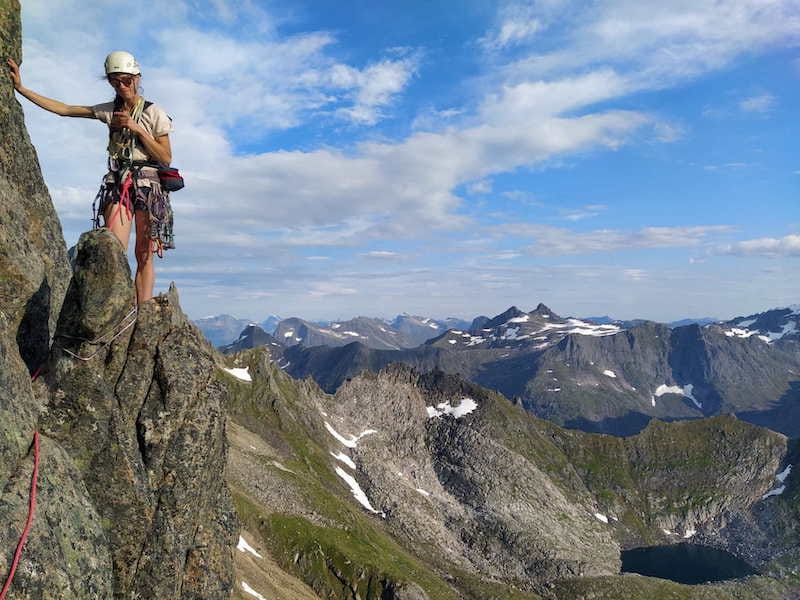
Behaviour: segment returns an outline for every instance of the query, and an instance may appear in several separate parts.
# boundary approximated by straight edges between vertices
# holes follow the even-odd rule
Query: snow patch
[[[787,465],[785,469],[776,475],[775,478],[782,485],[766,493],[762,496],[762,500],[772,496],[776,496],[780,495],[785,491],[786,487],[784,483],[786,479],[789,475],[791,473],[792,467],[791,465]]]
[[[336,467],[335,472],[347,483],[351,490],[351,492],[357,501],[366,509],[375,514],[383,514],[376,510],[371,504],[365,493],[353,476],[349,474],[340,467]]]
[[[786,487],[785,485],[781,485],[781,486],[766,493],[762,496],[762,500],[772,496],[776,496],[780,495],[785,491]]]
[[[516,317],[508,320],[507,323],[524,323],[529,321],[530,319],[529,315],[526,314],[519,317]]]
[[[678,386],[669,386],[662,384],[655,390],[655,396],[659,397],[665,394],[673,394],[682,395],[690,400],[700,409],[702,409],[702,405],[693,395],[693,384],[688,384],[682,387]]]
[[[258,558],[263,558],[263,556],[258,553],[252,546],[251,547],[241,535],[236,549],[242,552],[248,552]]]
[[[415,490],[424,496],[428,497],[430,496],[430,492],[420,488],[415,488],[417,489]]]
[[[456,418],[460,418],[472,412],[477,408],[477,404],[473,399],[466,397],[462,398],[457,406],[453,406],[447,402],[438,404],[435,408],[431,406],[426,407],[429,419],[430,418],[440,417],[446,414],[451,415]]]
[[[294,336],[294,332],[293,330],[289,330],[284,334],[284,338],[289,338]]]
[[[696,534],[696,530],[692,528],[688,528],[685,532],[683,536],[684,539],[688,539],[692,537]]]
[[[724,330],[723,333],[728,337],[738,337],[744,339],[748,338],[752,336],[761,333],[757,330],[749,330],[745,328],[737,328],[735,327],[728,330]]]
[[[229,369],[224,367],[224,370],[238,379],[244,381],[251,382],[252,378],[247,367],[243,368],[233,368]]]
[[[772,342],[776,340],[780,339],[789,334],[797,332],[797,323],[794,321],[790,321],[783,326],[781,332],[767,332],[763,336],[768,338],[769,342]]]
[[[356,471],[356,466],[353,460],[348,456],[342,452],[337,453],[331,452],[330,453],[333,457],[342,462],[352,469]]]
[[[615,378],[617,377],[614,371],[610,370],[605,370],[604,369],[603,374],[611,378]]]
[[[281,463],[274,460],[270,462],[277,468],[282,471],[294,474],[296,474],[294,471],[285,466]]]
[[[594,513],[595,518],[599,519],[598,520],[608,524],[609,520],[607,516],[603,514],[599,513]]]
[[[241,584],[243,590],[248,594],[254,596],[258,600],[266,600],[266,598],[256,591],[251,587],[244,581],[242,581]]]
[[[346,437],[338,433],[328,422],[324,422],[324,424],[329,433],[344,445],[350,448],[355,448],[359,440],[363,437],[370,434],[377,433],[377,431],[372,429],[367,429],[357,436]]]
[[[457,340],[456,340],[450,339],[452,340],[448,340],[448,343],[452,344],[456,344],[457,342]]]

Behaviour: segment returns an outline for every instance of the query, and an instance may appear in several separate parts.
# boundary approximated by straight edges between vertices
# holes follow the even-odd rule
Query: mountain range
[[[462,320],[451,318],[441,320],[404,314],[397,316],[391,321],[376,318],[358,317],[349,320],[320,323],[307,321],[299,318],[282,319],[272,316],[258,324],[225,315],[200,319],[195,322],[211,343],[227,352],[253,347],[260,343],[249,338],[253,332],[250,328],[255,325],[264,333],[271,334],[284,346],[343,346],[357,340],[372,349],[398,349],[415,347],[451,328],[465,327],[470,324]]]
[[[440,369],[498,391],[535,414],[559,424],[589,431],[627,435],[640,431],[650,419],[679,420],[730,413],[789,435],[800,435],[800,382],[800,310],[793,306],[703,326],[697,324],[675,327],[640,320],[628,328],[616,323],[600,324],[573,318],[562,318],[543,304],[527,313],[514,307],[467,330],[450,329],[419,346],[394,350],[371,348],[358,341],[336,346],[273,346],[273,356],[288,373],[297,378],[311,376],[328,392],[364,370],[377,371],[396,361],[424,371]]]

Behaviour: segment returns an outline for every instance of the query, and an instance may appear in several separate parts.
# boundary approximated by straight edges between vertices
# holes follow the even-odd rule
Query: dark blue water
[[[677,544],[673,545],[638,548],[622,552],[622,571],[666,579],[686,584],[697,584],[744,577],[758,573],[749,564],[727,552],[704,546],[689,544]]]

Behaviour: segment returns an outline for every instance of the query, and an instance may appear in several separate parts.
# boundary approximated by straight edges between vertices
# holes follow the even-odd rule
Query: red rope
[[[130,191],[133,181],[132,174],[128,173],[120,188],[120,194],[117,206],[108,222],[111,223],[119,213],[121,224],[124,224],[123,218],[120,212],[121,208],[125,207],[125,213],[129,221],[132,219],[133,207]]]
[[[23,548],[27,540],[32,523],[36,507],[36,498],[39,462],[39,434],[37,430],[34,433],[34,466],[32,478],[27,522],[18,543],[7,579],[0,593],[0,600],[4,599],[9,589],[19,562]],[[32,381],[36,380],[41,370],[41,366],[32,377]]]

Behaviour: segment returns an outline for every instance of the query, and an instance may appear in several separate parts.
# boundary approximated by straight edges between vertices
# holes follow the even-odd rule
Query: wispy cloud
[[[759,95],[753,96],[744,99],[739,102],[739,108],[743,111],[753,113],[760,113],[762,114],[770,112],[774,109],[777,103],[777,99],[772,94],[763,94]]]
[[[676,248],[694,247],[706,242],[712,235],[730,231],[732,227],[724,225],[668,227],[647,227],[634,231],[630,231],[603,229],[586,232],[577,232],[569,229],[533,224],[510,224],[492,228],[495,234],[512,235],[532,239],[533,243],[524,248],[526,253],[533,256],[552,256],[583,255],[623,251],[635,249]]]
[[[486,194],[491,193],[492,189],[492,184],[490,180],[484,179],[470,184],[467,189],[470,194]]]
[[[573,71],[583,71],[596,64],[614,64],[628,75],[632,86],[643,88],[661,88],[724,66],[741,55],[797,39],[797,32],[800,27],[800,14],[794,2],[774,2],[765,4],[759,0],[720,3],[707,0],[663,3],[656,0],[633,2],[625,0],[605,0],[593,4],[591,8],[577,14],[572,10],[562,10],[556,24],[562,28],[564,38],[556,50],[533,54],[511,64],[506,70],[518,77],[544,76]]]
[[[384,60],[360,70],[347,65],[337,64],[329,71],[330,80],[334,87],[350,90],[350,96],[353,102],[352,106],[340,108],[337,113],[357,123],[374,124],[380,120],[383,115],[383,109],[392,103],[394,98],[404,90],[415,73],[417,66],[417,58],[407,58],[399,60]]]
[[[406,257],[402,254],[396,252],[390,251],[384,251],[375,250],[359,254],[361,257],[374,260],[387,261],[397,261],[402,260]]]
[[[739,256],[761,256],[774,258],[779,257],[800,257],[800,235],[792,234],[779,238],[762,238],[746,240],[718,247],[718,253]]]
[[[739,161],[715,165],[704,165],[703,169],[707,171],[717,171],[727,169],[742,169],[749,168],[755,166],[755,163]]]
[[[606,205],[596,204],[592,204],[590,205],[586,205],[573,210],[561,210],[560,213],[562,218],[569,221],[578,221],[599,216],[604,211],[608,208]]]

